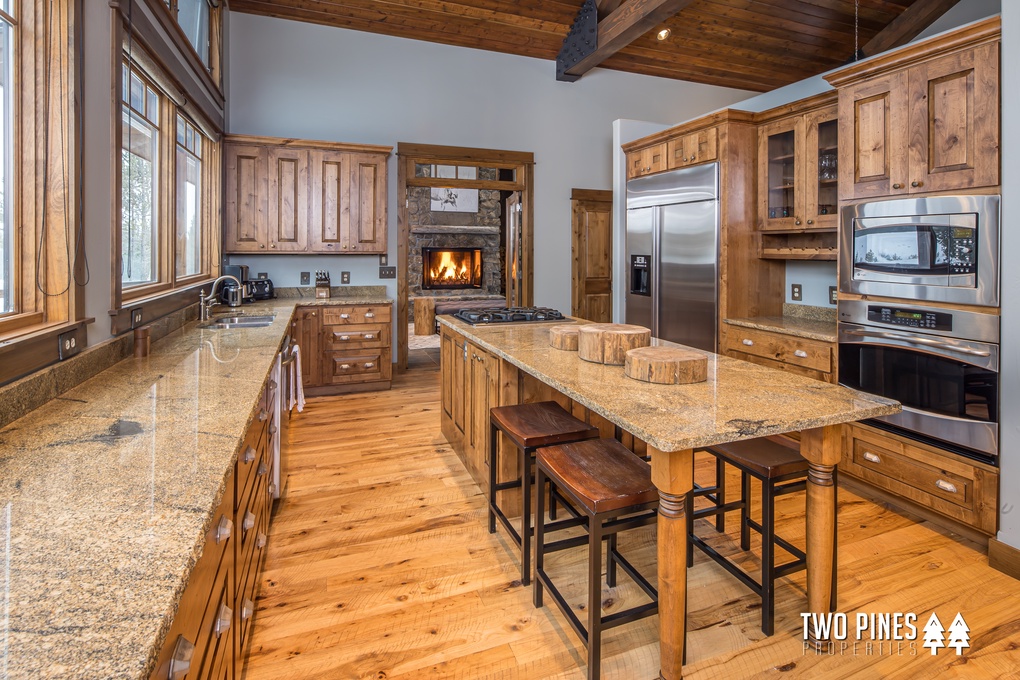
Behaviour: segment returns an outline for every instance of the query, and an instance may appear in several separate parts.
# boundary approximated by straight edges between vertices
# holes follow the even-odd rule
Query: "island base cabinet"
[[[889,492],[915,506],[928,510],[972,528],[986,535],[993,535],[997,530],[998,472],[994,467],[863,424],[846,425],[840,472]]]

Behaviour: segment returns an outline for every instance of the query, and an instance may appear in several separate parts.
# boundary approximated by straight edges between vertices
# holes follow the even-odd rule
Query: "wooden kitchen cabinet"
[[[860,423],[845,426],[840,473],[865,482],[870,486],[892,494],[912,507],[918,507],[972,528],[986,535],[994,535],[997,529],[998,501],[998,470],[991,466],[882,430]]]
[[[675,169],[717,160],[718,132],[716,127],[711,127],[677,136],[667,141],[667,163],[668,169]]]
[[[284,253],[382,254],[387,252],[386,207],[387,179],[386,166],[391,147],[334,143],[264,137],[226,136],[223,143],[225,182],[224,219],[224,253]]]
[[[662,142],[627,152],[627,178],[632,179],[667,170],[667,144]]]
[[[307,395],[320,395],[390,388],[392,375],[391,349],[392,345],[392,323],[390,305],[354,305],[297,306],[292,324],[292,335],[301,347],[302,365],[302,383]]]
[[[826,76],[827,80],[839,89],[840,179],[844,199],[858,199],[988,187],[999,185],[1000,143],[999,120],[999,23],[997,16],[943,36],[912,45]]]
[[[776,332],[739,326],[729,325],[725,347],[725,353],[732,357],[828,382],[836,382],[835,359],[835,343]]]

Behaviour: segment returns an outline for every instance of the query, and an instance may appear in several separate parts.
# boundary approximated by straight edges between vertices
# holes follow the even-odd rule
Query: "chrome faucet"
[[[229,279],[233,281],[237,284],[239,291],[242,286],[241,282],[235,277],[231,275],[222,275],[213,281],[210,294],[207,297],[203,288],[200,292],[200,321],[208,321],[211,308],[217,304],[216,294],[217,286],[222,282]]]

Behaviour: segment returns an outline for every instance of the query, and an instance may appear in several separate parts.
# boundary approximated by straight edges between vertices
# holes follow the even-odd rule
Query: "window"
[[[209,66],[210,46],[210,7],[207,0],[177,0],[177,20],[185,35],[195,49],[204,65]]]
[[[10,12],[9,2],[0,0],[0,113],[2,120],[0,127],[0,315],[5,315],[15,311],[14,262],[15,245],[14,222],[12,212],[13,203],[10,182],[13,175],[12,130],[14,126],[12,101],[13,94],[11,85],[13,81],[12,56],[12,41],[14,30],[14,22]]]
[[[213,257],[210,230],[216,226],[212,217],[218,195],[207,189],[216,179],[206,174],[214,171],[216,161],[206,162],[217,148],[158,86],[159,78],[151,78],[136,65],[124,62],[122,76],[120,230],[121,273],[120,280],[122,299],[146,298],[210,277]]]

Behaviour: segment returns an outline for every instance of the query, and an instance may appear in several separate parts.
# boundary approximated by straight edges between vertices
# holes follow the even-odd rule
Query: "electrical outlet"
[[[341,272],[341,284],[350,284],[351,282],[350,272],[343,271],[345,272]]]
[[[379,268],[379,279],[396,279],[396,268],[392,266],[383,266]]]
[[[300,272],[300,285],[306,286],[310,284],[310,272]]]
[[[379,263],[380,267],[385,267],[388,263],[388,258],[387,254],[380,254],[379,257]]]
[[[268,274],[265,272],[259,272],[256,277],[260,280],[264,280],[268,278]]]
[[[829,302],[834,305],[837,304],[838,297],[837,292],[837,286],[831,286],[828,288],[829,292]]]
[[[131,328],[134,329],[142,324],[143,314],[143,309],[139,307],[130,310],[130,316]]]
[[[79,329],[75,328],[59,335],[58,336],[58,356],[60,360],[64,360],[77,354],[80,352],[82,343],[78,337]]]
[[[794,301],[802,301],[802,284],[796,284],[791,284],[791,299]]]

